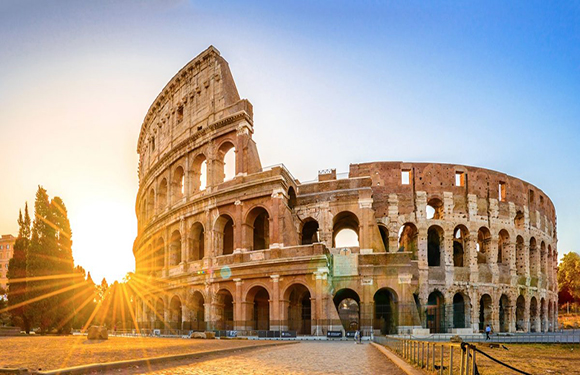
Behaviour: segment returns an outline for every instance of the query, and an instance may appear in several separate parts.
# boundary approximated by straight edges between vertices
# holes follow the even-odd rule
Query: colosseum
[[[299,182],[283,164],[263,168],[254,139],[253,105],[240,97],[227,62],[214,47],[210,47],[186,65],[169,82],[154,101],[144,119],[138,140],[139,168],[139,189],[136,201],[138,233],[133,250],[136,261],[135,281],[141,286],[136,305],[139,327],[172,331],[213,330],[220,334],[254,335],[264,337],[303,335],[324,336],[347,336],[359,328],[364,334],[409,333],[475,333],[490,324],[496,332],[544,332],[554,330],[557,320],[557,246],[555,206],[541,189],[519,179],[497,171],[461,165],[391,161],[351,164],[345,176],[332,169],[320,171],[315,181]]]

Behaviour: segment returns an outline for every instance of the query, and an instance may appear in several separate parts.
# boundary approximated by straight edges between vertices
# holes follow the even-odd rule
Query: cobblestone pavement
[[[209,375],[234,375],[249,374],[253,375],[304,374],[369,374],[405,375],[402,371],[385,356],[369,344],[355,344],[351,342],[302,342],[297,344],[275,347],[254,349],[227,356],[213,357],[198,361],[181,361],[173,366],[167,364],[154,366],[151,370],[145,369],[128,369],[118,370],[125,374],[137,374],[150,373],[160,375],[200,374]],[[120,373],[116,371],[110,373]]]

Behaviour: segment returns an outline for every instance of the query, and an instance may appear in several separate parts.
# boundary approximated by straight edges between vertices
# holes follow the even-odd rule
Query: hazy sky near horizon
[[[164,86],[183,65],[212,44],[228,61],[241,96],[250,100],[254,106],[255,136],[263,166],[284,163],[298,180],[314,180],[319,169],[333,168],[346,172],[350,163],[381,160],[428,161],[472,165],[501,171],[532,183],[543,190],[555,203],[558,217],[559,254],[580,250],[580,196],[580,2],[512,1],[461,2],[383,1],[202,2],[194,1],[1,1],[0,9],[0,233],[17,235],[17,214],[27,200],[32,209],[37,185],[43,185],[51,196],[59,195],[67,206],[73,232],[74,261],[90,271],[96,281],[120,279],[135,267],[131,248],[136,234],[135,199],[138,187],[136,143],[145,112]]]

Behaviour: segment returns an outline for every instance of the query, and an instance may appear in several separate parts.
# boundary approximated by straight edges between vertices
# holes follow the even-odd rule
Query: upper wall
[[[455,203],[455,209],[459,212],[467,210],[467,195],[474,195],[483,200],[495,199],[499,201],[500,213],[506,210],[509,202],[515,204],[517,210],[527,206],[531,216],[537,211],[543,216],[544,215],[555,224],[556,218],[554,205],[544,192],[533,185],[519,179],[503,173],[482,168],[460,165],[432,163],[378,162],[351,164],[350,168],[349,177],[371,176],[372,180],[373,196],[375,204],[375,209],[378,216],[385,216],[388,208],[388,195],[394,193],[399,195],[399,209],[401,214],[411,213],[414,209],[413,196],[415,191],[425,191],[429,197],[443,198],[443,192],[453,192]],[[409,171],[409,184],[402,184],[402,171]],[[456,186],[456,173],[463,173],[463,186]],[[500,183],[504,184],[505,196],[500,200]]]
[[[149,109],[141,128],[137,148],[140,157],[139,174],[140,180],[156,162],[173,149],[176,144],[199,133],[207,132],[209,126],[239,112],[245,112],[250,121],[252,117],[252,108],[250,103],[240,98],[227,62],[214,47],[210,46],[181,69],[169,82],[155,100]]]

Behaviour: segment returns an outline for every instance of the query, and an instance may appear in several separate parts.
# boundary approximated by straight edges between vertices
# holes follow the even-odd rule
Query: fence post
[[[449,351],[450,349],[449,358],[449,375],[452,375],[453,373],[453,346],[450,346]]]
[[[435,370],[435,363],[436,349],[436,345],[437,344],[433,343],[433,349],[432,364],[432,368],[434,372]]]
[[[474,375],[476,374],[476,352],[474,348],[473,352],[473,356],[472,354],[473,359],[473,363],[472,372]]]
[[[466,362],[465,375],[469,375],[470,371],[469,361],[470,349],[469,345],[466,345]]]
[[[464,375],[465,359],[465,351],[463,347],[464,346],[460,346],[461,351],[461,355],[460,370],[459,375]]]
[[[444,346],[442,343],[441,347],[440,364],[440,375],[443,375],[444,373],[444,365],[443,367],[444,359]]]
[[[430,358],[429,353],[430,349],[430,345],[431,344],[427,343],[427,347],[426,362],[426,366],[425,366],[428,371],[429,369],[429,360]]]

